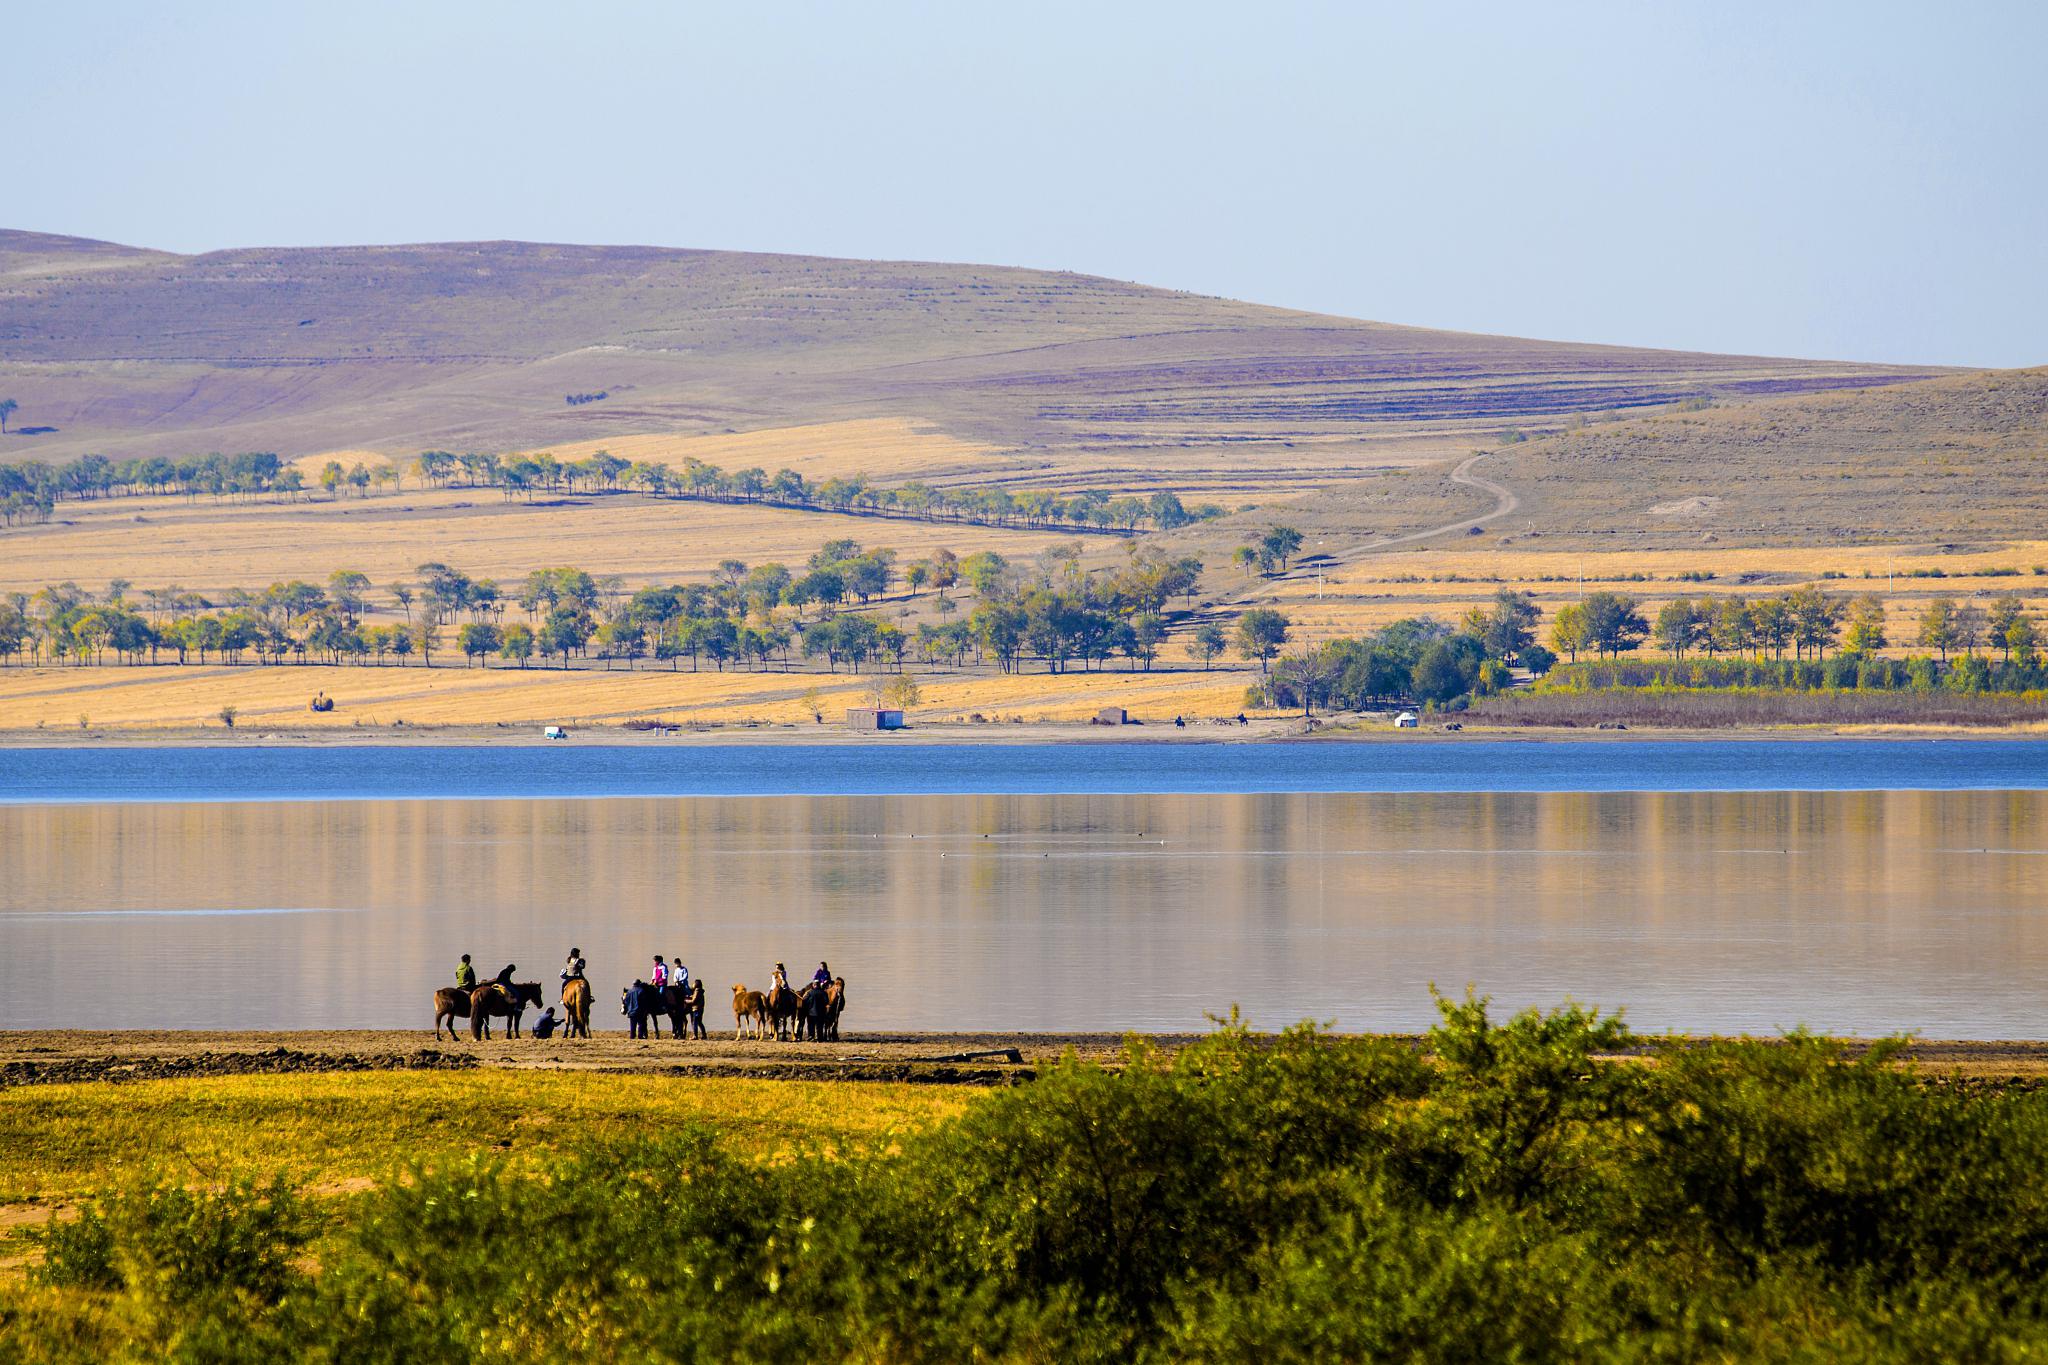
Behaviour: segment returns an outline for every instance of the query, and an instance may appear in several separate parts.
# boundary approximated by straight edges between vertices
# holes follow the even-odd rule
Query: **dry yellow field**
[[[629,461],[665,462],[678,471],[692,457],[732,472],[756,465],[771,474],[782,468],[792,468],[812,481],[866,473],[893,481],[931,476],[1029,469],[1034,462],[1013,456],[998,461],[995,448],[955,438],[930,426],[894,416],[709,435],[658,433],[579,441],[544,448],[562,462],[581,461],[602,450]]]
[[[415,491],[331,502],[217,504],[171,497],[129,498],[66,505],[61,521],[0,533],[0,591],[32,592],[65,579],[95,590],[120,577],[143,589],[173,584],[204,593],[298,578],[320,584],[335,569],[358,569],[381,585],[413,577],[418,563],[437,559],[473,576],[513,580],[537,568],[570,564],[599,575],[617,573],[632,583],[702,580],[725,558],[798,565],[826,539],[849,538],[914,558],[943,546],[963,555],[985,548],[1024,558],[1065,537],[1054,533],[619,495],[517,503],[488,488]]]
[[[1212,568],[1211,584],[1238,602],[1276,606],[1288,615],[1299,638],[1318,640],[1370,631],[1402,617],[1432,615],[1453,623],[1504,587],[1531,592],[1546,615],[1590,591],[1612,590],[1633,596],[1651,612],[1674,597],[1765,595],[1816,582],[1831,593],[1876,594],[1885,599],[1894,645],[1909,644],[1924,603],[1938,596],[1981,602],[2011,591],[2037,605],[2048,598],[2048,574],[2036,574],[2035,566],[2048,567],[2048,541],[2011,541],[1977,547],[1863,546],[1824,549],[1706,547],[1700,550],[1587,553],[1512,548],[1401,551],[1367,556],[1316,571],[1299,567],[1281,580],[1249,579],[1239,570]],[[1713,573],[1707,581],[1690,581],[1681,574]],[[1941,578],[1912,576],[1938,568]]]
[[[807,689],[818,689],[827,721],[838,721],[847,707],[867,704],[870,677],[825,673],[560,670],[446,667],[166,667],[0,668],[0,730],[79,730],[82,717],[95,729],[220,727],[219,711],[232,705],[242,731],[368,727],[464,725],[613,724],[636,717],[682,723],[815,725],[801,700]],[[1103,706],[1120,704],[1145,721],[1236,715],[1254,671],[1220,668],[1216,670],[1009,675],[938,671],[916,673],[924,694],[911,719],[938,722],[981,714],[991,720],[1082,721]],[[306,703],[318,691],[337,701],[334,712],[311,714]]]
[[[691,458],[734,472],[755,465],[771,474],[788,467],[813,480],[869,473],[892,480],[1033,469],[1047,462],[1013,455],[999,459],[995,448],[952,437],[932,426],[897,417],[879,417],[713,434],[675,432],[631,434],[538,447],[524,454],[550,455],[566,464],[581,461],[601,451],[632,462],[663,462],[679,472]],[[364,449],[343,449],[301,457],[290,462],[312,480],[327,463],[396,468],[410,484],[415,478],[412,458]]]

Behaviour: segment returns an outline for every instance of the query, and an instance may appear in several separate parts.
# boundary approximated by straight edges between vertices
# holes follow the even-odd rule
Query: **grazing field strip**
[[[874,1147],[964,1111],[977,1092],[949,1086],[592,1073],[389,1071],[86,1083],[0,1090],[0,1206],[47,1204],[157,1173],[177,1180],[209,1184],[233,1172],[279,1173],[296,1186],[315,1186],[382,1178],[413,1161],[436,1161],[492,1150],[517,1160],[588,1143],[612,1143],[688,1124],[709,1125],[745,1152],[765,1157],[806,1145]]]

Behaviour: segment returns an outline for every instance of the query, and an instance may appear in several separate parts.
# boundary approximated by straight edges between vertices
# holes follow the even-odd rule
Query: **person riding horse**
[[[492,983],[508,1003],[516,1002],[513,978],[517,970],[516,965],[508,964],[497,974]]]
[[[463,953],[455,977],[455,984],[458,989],[473,990],[476,985],[476,974],[471,962],[471,954]]]

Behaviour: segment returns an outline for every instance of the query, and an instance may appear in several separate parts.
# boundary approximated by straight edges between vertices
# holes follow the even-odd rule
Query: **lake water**
[[[1190,1029],[1236,1002],[1261,1026],[1315,1017],[1347,1028],[1414,1029],[1430,1022],[1427,983],[1491,993],[1502,1007],[1576,999],[1620,1006],[1645,1030],[1769,1031],[1801,1024],[1828,1031],[1992,1038],[2048,1034],[2048,747],[1978,742],[947,747],[892,743],[826,748],[0,750],[0,1027],[429,1026],[431,993],[468,950],[487,974],[509,959],[548,982],[571,943],[583,947],[603,1004],[657,952],[680,957],[711,984],[714,1025],[730,982],[761,984],[776,958],[804,977],[822,957],[849,980],[848,1029]]]

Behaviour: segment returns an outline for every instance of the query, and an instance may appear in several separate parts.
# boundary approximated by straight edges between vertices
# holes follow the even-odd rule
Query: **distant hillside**
[[[1451,454],[1510,426],[1550,426],[1575,413],[1896,382],[1927,370],[1678,353],[1476,336],[1313,315],[1069,274],[1004,268],[638,248],[493,243],[221,252],[189,257],[40,234],[0,231],[0,395],[20,402],[15,424],[57,430],[0,440],[0,459],[268,450],[292,457],[341,448],[407,454],[429,447],[504,451],[642,433],[694,435],[863,418],[907,419],[985,450],[1023,453],[1050,478],[1113,481],[1123,473],[1172,476],[1190,485],[1341,476]]]
[[[1820,394],[1596,424],[1537,441],[1497,448],[1475,468],[1513,491],[1520,504],[1487,530],[1534,547],[1565,542],[1603,548],[1720,544],[1821,546],[1857,542],[1964,543],[1989,539],[2041,540],[2048,529],[2048,368],[1956,375],[1857,393]],[[1327,514],[1351,525],[1389,531],[1441,514],[1449,491],[1439,470],[1401,476],[1369,506],[1365,495],[1341,497]],[[1467,513],[1492,502],[1471,489],[1460,490]]]

